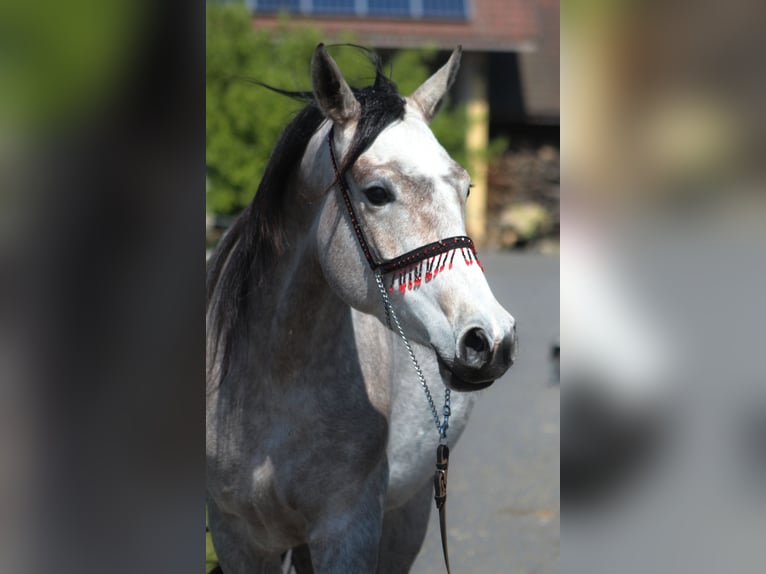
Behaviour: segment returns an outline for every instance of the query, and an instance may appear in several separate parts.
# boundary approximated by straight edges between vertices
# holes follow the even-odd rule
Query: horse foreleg
[[[249,532],[245,523],[238,517],[221,513],[213,501],[208,498],[208,520],[215,550],[219,560],[220,570],[225,574],[282,574],[281,557],[277,554],[269,556],[260,556],[253,552],[248,542]]]
[[[290,566],[296,574],[314,574],[313,568],[311,562],[311,558],[309,549],[307,545],[301,545],[301,546],[293,548],[291,552],[291,557]]]
[[[313,569],[316,574],[363,574],[376,572],[378,559],[379,543],[382,530],[382,494],[373,494],[366,496],[357,496],[355,501],[349,501],[340,508],[328,509],[316,523],[311,526],[309,534],[309,547]]]
[[[430,481],[402,506],[388,511],[384,515],[383,529],[380,547],[380,554],[378,570],[379,574],[401,574],[409,572],[419,552],[424,540],[428,525],[431,509],[433,505],[433,487]]]

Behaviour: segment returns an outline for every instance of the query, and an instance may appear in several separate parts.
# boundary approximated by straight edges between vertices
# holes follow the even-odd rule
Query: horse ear
[[[315,50],[312,60],[311,68],[313,91],[317,102],[323,114],[335,123],[342,125],[357,117],[360,111],[360,105],[354,96],[349,86],[343,77],[340,70],[335,62],[328,53],[323,43],[320,43]]]
[[[445,65],[444,65],[420,86],[409,98],[410,102],[416,105],[421,111],[426,121],[430,123],[440,108],[447,93],[455,81],[460,64],[462,50],[462,46],[459,45],[453,52]]]

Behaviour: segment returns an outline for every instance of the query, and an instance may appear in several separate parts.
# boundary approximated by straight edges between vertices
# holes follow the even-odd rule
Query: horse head
[[[469,195],[470,179],[468,172],[449,156],[429,127],[457,74],[462,49],[455,49],[448,62],[408,97],[398,95],[393,84],[380,74],[373,87],[353,91],[322,44],[316,49],[312,62],[312,83],[316,103],[333,128],[320,131],[310,146],[316,151],[313,162],[301,166],[316,178],[320,170],[332,191],[326,194],[314,230],[323,273],[331,288],[350,306],[387,321],[376,274],[378,273],[408,337],[435,350],[446,385],[456,390],[469,391],[487,387],[512,365],[516,352],[515,319],[494,299],[470,239],[465,236],[465,203]]]

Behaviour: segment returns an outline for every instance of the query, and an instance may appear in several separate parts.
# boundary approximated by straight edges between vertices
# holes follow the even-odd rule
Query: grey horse
[[[429,243],[465,233],[464,211],[470,183],[468,173],[447,154],[428,127],[458,72],[461,50],[456,48],[448,62],[408,97],[402,97],[378,66],[374,86],[352,90],[322,44],[314,52],[311,69],[313,91],[306,107],[293,119],[277,143],[256,196],[221,241],[208,266],[207,350],[208,358],[206,453],[209,525],[224,573],[280,573],[285,552],[299,547],[307,568],[319,573],[408,572],[424,540],[433,497],[434,454],[439,439],[421,381],[402,338],[391,325],[378,280],[368,264],[365,248],[388,260]],[[486,388],[509,368],[516,354],[515,320],[497,303],[478,264],[466,250],[454,249],[446,272],[444,255],[420,263],[441,266],[443,272],[412,284],[404,270],[382,279],[390,292],[390,304],[437,404],[445,388],[460,391],[451,396],[450,446],[465,429],[477,389]],[[351,207],[347,208],[339,188],[342,179]],[[360,228],[370,245],[361,245],[356,228]]]

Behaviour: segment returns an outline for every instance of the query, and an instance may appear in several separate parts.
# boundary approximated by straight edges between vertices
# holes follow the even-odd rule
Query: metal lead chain
[[[445,400],[443,410],[443,422],[441,421],[434,403],[430,390],[411,346],[405,335],[394,310],[391,304],[383,282],[381,273],[379,271],[375,273],[376,281],[384,303],[388,325],[391,327],[391,320],[393,320],[395,327],[407,350],[430,407],[435,424],[440,436],[440,442],[446,442],[449,419],[451,415],[450,389],[445,387]]]

